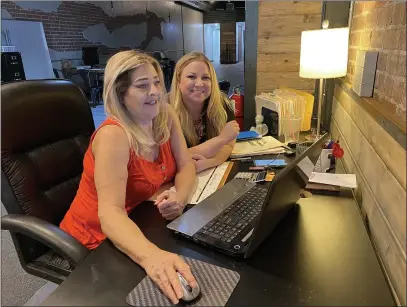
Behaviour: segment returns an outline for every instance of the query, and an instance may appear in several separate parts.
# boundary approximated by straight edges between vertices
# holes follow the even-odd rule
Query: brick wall
[[[374,50],[379,52],[374,90],[374,98],[382,104],[394,108],[397,116],[405,121],[406,117],[406,2],[376,1],[362,1],[360,2],[355,2],[351,29],[349,55],[348,73],[347,78],[351,83],[354,69],[357,50]]]
[[[110,32],[127,24],[139,24],[142,22],[147,22],[147,29],[146,33],[129,33],[129,37],[140,35],[146,36],[140,45],[134,47],[137,49],[145,50],[154,36],[162,40],[163,38],[161,31],[161,22],[167,22],[151,11],[147,14],[137,14],[129,16],[110,16],[105,13],[103,9],[91,3],[77,1],[63,1],[55,12],[48,12],[38,9],[25,9],[10,1],[1,1],[1,8],[6,10],[16,20],[35,21],[43,23],[44,31],[49,48],[59,52],[81,51],[82,46],[87,46],[92,45],[99,46],[100,54],[102,57],[109,56],[122,49],[129,49],[130,47],[109,48],[101,44],[96,44],[91,42],[84,37],[83,31],[91,26],[103,23]]]
[[[84,38],[82,33],[84,29],[95,24],[107,22],[110,18],[101,8],[89,3],[83,2],[63,1],[56,12],[46,12],[39,10],[32,10],[24,9],[12,2],[8,1],[1,1],[1,8],[7,10],[14,19],[18,20],[35,21],[42,22],[48,46],[57,51],[73,51],[80,50],[85,45],[94,45]]]

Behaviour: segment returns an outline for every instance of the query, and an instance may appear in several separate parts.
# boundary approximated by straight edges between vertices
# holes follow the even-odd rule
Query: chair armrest
[[[1,229],[25,235],[34,239],[44,244],[73,264],[77,265],[89,254],[89,250],[73,237],[58,227],[44,220],[31,216],[19,214],[9,214],[1,218]]]

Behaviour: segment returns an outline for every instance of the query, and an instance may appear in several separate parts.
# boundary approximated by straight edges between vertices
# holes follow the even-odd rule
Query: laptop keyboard
[[[213,238],[213,239],[222,241],[227,244],[231,242],[257,217],[260,212],[267,193],[267,188],[261,187],[256,185],[235,202],[233,203],[215,218],[198,231],[198,235],[208,236]]]

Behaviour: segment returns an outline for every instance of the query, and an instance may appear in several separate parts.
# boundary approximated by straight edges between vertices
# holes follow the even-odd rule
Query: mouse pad
[[[223,268],[190,258],[183,256],[181,256],[186,263],[191,267],[191,270],[200,286],[201,294],[199,299],[190,303],[179,302],[186,306],[225,306],[234,289],[239,281],[240,276],[237,272]],[[166,297],[147,275],[129,294],[126,299],[126,302],[130,305],[138,307],[145,306],[174,306],[170,300]]]

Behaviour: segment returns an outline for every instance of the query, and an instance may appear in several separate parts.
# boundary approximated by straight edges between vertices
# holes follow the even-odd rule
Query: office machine
[[[1,52],[1,82],[10,82],[17,81],[26,80],[26,78],[23,64],[21,54],[20,52]]]
[[[82,47],[82,55],[83,65],[88,66],[92,66],[92,67],[99,64],[99,51],[98,47],[92,46],[88,46],[86,47]]]

